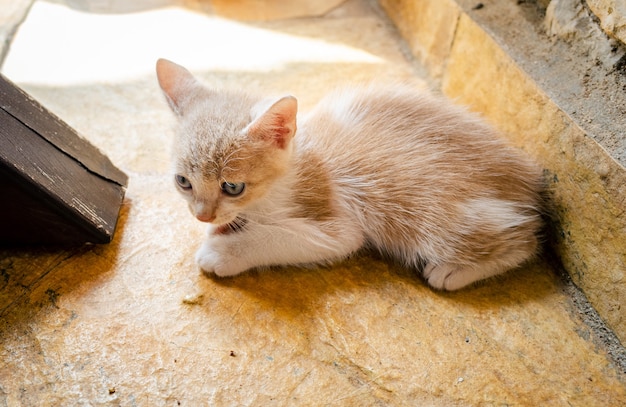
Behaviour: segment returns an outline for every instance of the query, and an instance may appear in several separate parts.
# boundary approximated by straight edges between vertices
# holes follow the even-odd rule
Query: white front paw
[[[221,277],[232,276],[239,274],[246,270],[246,267],[241,260],[225,253],[220,252],[207,242],[204,242],[196,254],[196,262],[203,271],[207,273],[213,273],[216,275]]]

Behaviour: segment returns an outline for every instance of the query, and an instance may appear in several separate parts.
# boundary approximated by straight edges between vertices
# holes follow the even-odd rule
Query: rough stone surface
[[[593,18],[588,10],[580,0],[552,0],[548,6],[546,12],[545,22],[547,33],[570,42],[574,42],[576,46],[585,50],[588,57],[600,62],[609,69],[613,67],[624,55],[625,50],[617,48],[617,42],[605,34]]]
[[[482,113],[509,135],[514,143],[530,152],[545,167],[555,219],[549,239],[576,284],[581,287],[598,311],[622,341],[626,343],[626,319],[622,316],[626,297],[626,240],[626,171],[622,165],[626,156],[626,141],[623,131],[626,126],[625,96],[626,80],[619,72],[609,72],[603,67],[583,57],[584,52],[567,43],[549,40],[541,28],[543,19],[531,5],[486,0],[481,8],[476,9],[474,2],[458,0],[462,12],[454,31],[453,49],[445,60],[446,68],[443,77],[443,91]]]
[[[411,273],[365,255],[328,269],[304,270],[284,269],[227,280],[211,280],[199,275],[191,263],[193,248],[176,242],[200,238],[201,232],[180,209],[163,202],[178,199],[159,176],[139,176],[129,191],[133,201],[125,211],[121,238],[112,245],[65,252],[23,252],[2,269],[12,277],[14,271],[35,266],[49,266],[49,273],[3,315],[0,328],[1,386],[0,399],[10,405],[65,405],[75,403],[162,405],[441,405],[513,404],[528,405],[566,404],[583,406],[626,403],[626,387],[601,350],[595,347],[591,330],[580,322],[556,278],[539,265],[465,293],[442,294],[431,291]],[[158,235],[160,242],[146,244],[146,235]],[[169,220],[153,224],[155,213]]]
[[[445,64],[451,48],[454,37],[454,32],[461,10],[453,0],[446,0],[406,1],[402,2],[387,0],[381,0],[380,4],[396,24],[401,34],[407,41],[413,53],[427,68],[431,76],[436,80],[440,80],[444,72]]]
[[[0,253],[0,405],[272,405],[444,405],[620,405],[626,403],[624,376],[608,356],[595,332],[581,320],[563,283],[543,260],[474,288],[451,294],[432,292],[414,273],[367,253],[329,268],[271,270],[218,281],[199,274],[192,256],[204,232],[173,188],[167,155],[173,120],[154,78],[154,59],[167,55],[189,66],[209,84],[247,87],[264,91],[294,93],[307,110],[334,84],[371,79],[416,80],[416,69],[405,60],[396,32],[366,4],[353,0],[329,16],[267,23],[241,24],[180,9],[157,9],[129,15],[95,15],[37,2],[15,40],[4,72],[110,156],[131,178],[114,243],[70,249],[3,249]],[[48,59],[47,49],[54,46],[58,58]],[[224,37],[236,39],[226,48],[221,45]],[[68,31],[54,30],[62,20]]]
[[[599,19],[602,27],[609,36],[616,38],[626,45],[626,3],[622,0],[586,0],[586,3],[593,12]]]

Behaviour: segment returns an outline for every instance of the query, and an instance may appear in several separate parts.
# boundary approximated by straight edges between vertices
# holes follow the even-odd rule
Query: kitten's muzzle
[[[216,219],[216,215],[215,214],[209,215],[204,214],[200,213],[201,214],[196,214],[196,218],[200,221],[202,222],[211,223]]]

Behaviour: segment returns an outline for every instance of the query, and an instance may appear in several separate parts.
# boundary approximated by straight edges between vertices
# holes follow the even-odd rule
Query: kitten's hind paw
[[[448,263],[440,264],[436,265],[432,263],[429,263],[424,267],[423,274],[429,285],[436,289],[441,290],[452,291],[457,290],[470,284],[479,279],[475,275],[476,273],[470,269],[466,269],[459,265]]]

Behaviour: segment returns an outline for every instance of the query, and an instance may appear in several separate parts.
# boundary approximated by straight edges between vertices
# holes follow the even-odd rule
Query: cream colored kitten
[[[539,169],[521,153],[506,145],[490,128],[474,116],[442,99],[431,97],[404,86],[356,88],[333,93],[320,102],[312,112],[301,118],[296,132],[297,100],[291,96],[270,100],[240,92],[211,90],[198,82],[186,69],[167,60],[157,61],[158,81],[180,124],[174,150],[176,186],[199,221],[211,223],[208,234],[195,259],[204,271],[230,277],[255,267],[325,263],[344,258],[367,245],[399,259],[406,266],[419,268],[430,285],[438,289],[454,290],[515,267],[534,257],[538,249],[537,233],[541,227],[540,206],[541,177]]]

